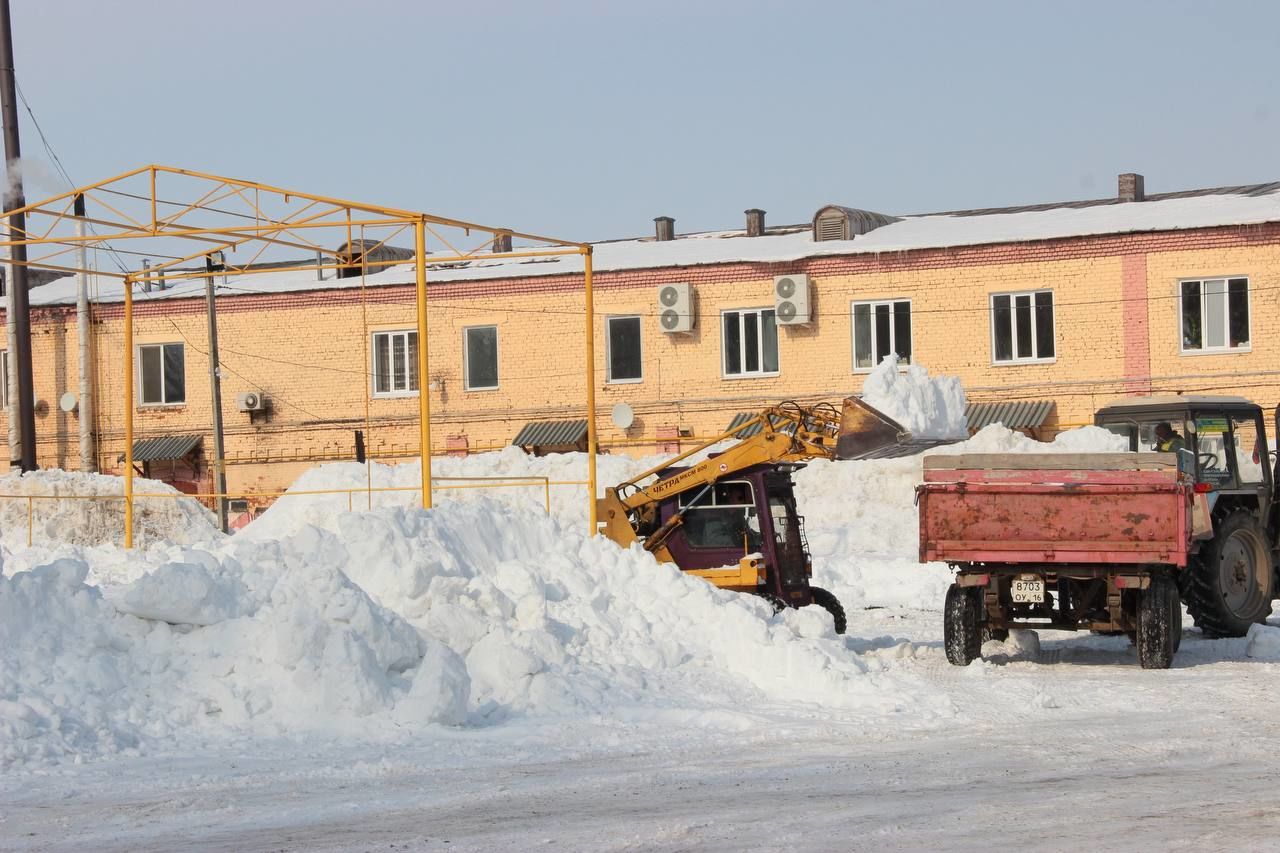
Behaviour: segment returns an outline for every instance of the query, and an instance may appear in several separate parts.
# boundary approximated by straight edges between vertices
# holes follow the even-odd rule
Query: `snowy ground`
[[[349,513],[345,496],[288,495],[239,535],[222,537],[199,509],[174,502],[150,517],[146,547],[128,553],[101,539],[116,519],[84,500],[56,509],[33,548],[4,528],[0,593],[0,850],[142,850],[877,849],[1275,849],[1280,807],[1269,759],[1280,747],[1273,696],[1280,659],[1280,627],[1258,627],[1247,639],[1208,641],[1188,624],[1173,670],[1141,670],[1126,639],[1019,632],[965,669],[950,667],[942,651],[940,605],[950,576],[945,566],[917,564],[914,495],[921,459],[813,464],[796,476],[819,584],[835,592],[850,613],[848,634],[834,635],[829,616],[815,608],[776,614],[759,599],[718,590],[636,551],[585,537],[583,490],[557,490],[548,518],[538,489],[446,493],[428,514],[410,492],[379,494],[372,507]],[[920,433],[945,422],[964,401],[960,388],[911,372],[885,377],[892,411]],[[580,454],[537,460],[511,451],[442,462],[437,475],[584,477]],[[1067,433],[1047,447],[993,426],[952,451],[1112,449],[1114,437],[1093,428]],[[297,490],[417,483],[417,468],[335,464],[305,474]],[[111,493],[115,481],[56,473],[24,478],[11,488]],[[623,481],[645,463],[613,457],[602,461],[601,482]]]
[[[851,627],[856,647],[902,648],[893,640],[909,637],[915,653],[902,665],[947,694],[956,715],[940,726],[890,718],[873,724],[816,706],[783,704],[624,717],[530,720],[482,730],[441,730],[403,744],[267,742],[229,744],[213,753],[157,755],[0,777],[1,849],[171,850],[191,846],[219,850],[719,849],[818,850],[1058,849],[1086,844],[1090,849],[1274,850],[1280,829],[1280,801],[1270,757],[1280,745],[1280,725],[1274,715],[1274,666],[1243,657],[1245,641],[1205,641],[1189,630],[1175,670],[1140,671],[1125,640],[1045,635],[1039,655],[958,670],[947,665],[938,646],[937,614],[888,610],[858,611]]]

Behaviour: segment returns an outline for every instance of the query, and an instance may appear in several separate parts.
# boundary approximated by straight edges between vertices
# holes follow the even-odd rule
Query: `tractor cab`
[[[1099,410],[1095,416],[1095,424],[1126,438],[1131,451],[1176,453],[1179,468],[1203,490],[1216,494],[1256,498],[1264,514],[1270,503],[1274,477],[1262,409],[1242,396],[1177,396],[1136,397],[1120,400]]]
[[[794,607],[805,606],[811,602],[809,583],[811,560],[804,534],[803,517],[797,513],[792,473],[804,465],[771,463],[751,466],[706,486],[697,486],[664,499],[659,506],[655,523],[666,526],[679,515],[679,523],[665,542],[676,564],[684,571],[704,577],[719,587],[760,594]],[[661,481],[687,469],[675,466],[658,473]]]

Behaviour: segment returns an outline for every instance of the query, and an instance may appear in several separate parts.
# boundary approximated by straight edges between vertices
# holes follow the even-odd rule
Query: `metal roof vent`
[[[835,205],[827,205],[816,213],[813,220],[813,241],[849,240],[882,226],[899,220],[898,218],[874,212]]]

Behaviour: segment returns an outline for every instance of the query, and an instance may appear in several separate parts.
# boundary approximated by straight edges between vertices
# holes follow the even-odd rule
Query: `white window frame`
[[[644,343],[643,321],[641,315],[611,315],[606,317],[606,384],[638,384],[644,381]],[[612,323],[616,320],[636,320],[639,331],[640,359],[640,377],[616,379],[612,375]]]
[[[1058,355],[1058,347],[1056,335],[1056,315],[1057,303],[1053,288],[1039,288],[1030,290],[1002,291],[988,294],[989,341],[992,366],[1002,366],[1056,363]],[[1052,306],[1052,328],[1051,332],[1054,346],[1054,355],[1050,357],[1020,357],[1016,356],[1017,342],[1017,318],[1014,300],[1020,296],[1030,296],[1032,300],[1031,340],[1033,353],[1038,350],[1038,338],[1035,317],[1035,296],[1042,293],[1048,293],[1053,297]],[[997,360],[995,310],[994,299],[1001,296],[1010,297],[1011,343],[1014,354],[1011,358],[1004,360]]]
[[[165,341],[135,345],[136,384],[137,394],[136,398],[138,407],[147,408],[181,407],[187,405],[185,373],[186,362],[185,343],[181,341]],[[142,351],[151,348],[163,348],[169,346],[181,346],[183,353],[183,393],[184,399],[180,401],[143,401],[144,384]],[[161,395],[165,396],[164,357],[161,353]]]
[[[776,308],[772,306],[721,309],[719,321],[719,332],[721,344],[720,365],[722,379],[727,380],[768,378],[779,376],[781,371],[780,334],[776,316]],[[753,313],[762,316],[763,312],[774,312],[776,336],[775,340],[778,344],[778,350],[775,354],[778,362],[778,369],[773,371],[758,370],[754,371],[742,371],[731,374],[727,372],[726,355],[726,342],[724,328],[724,316],[729,313],[737,313],[739,317],[739,356],[741,365],[746,365],[746,336],[742,332],[742,315]],[[762,333],[758,335],[758,364],[764,365],[763,348],[764,337]],[[762,330],[762,324],[758,321],[758,328]]]
[[[462,331],[463,381],[464,391],[473,392],[497,391],[500,386],[500,351],[501,345],[498,324],[490,323],[464,327]],[[468,342],[468,335],[473,330],[481,330],[484,329],[494,329],[495,365],[498,369],[495,384],[491,386],[472,386],[470,382],[468,358],[469,349]]]
[[[1214,275],[1214,276],[1180,278],[1177,283],[1176,298],[1178,306],[1178,323],[1176,331],[1180,355],[1187,356],[1212,355],[1245,353],[1252,352],[1253,329],[1252,292],[1251,278],[1246,275]],[[1223,281],[1226,288],[1222,294],[1226,302],[1223,315],[1226,326],[1224,330],[1224,340],[1230,341],[1230,281],[1236,279],[1244,279],[1246,290],[1246,307],[1248,314],[1249,343],[1242,346],[1203,347],[1196,349],[1186,349],[1183,334],[1184,323],[1183,284],[1193,282],[1199,283],[1201,287],[1200,300],[1202,325],[1201,330],[1202,345],[1205,338],[1203,320],[1206,315],[1206,296],[1204,285],[1207,281]]]
[[[390,329],[370,332],[370,376],[371,380],[370,391],[372,397],[381,399],[415,397],[419,394],[419,390],[411,387],[411,377],[416,365],[411,364],[409,338],[417,335],[417,329]],[[389,366],[390,373],[388,377],[390,390],[386,391],[378,391],[377,341],[379,337],[387,337],[389,349]],[[404,337],[405,368],[404,372],[405,388],[395,389],[394,337]],[[418,377],[419,389],[422,377]]]
[[[855,310],[860,305],[870,306],[872,313],[872,334],[871,351],[874,359],[876,351],[876,328],[874,320],[874,308],[879,305],[888,305],[890,309],[890,353],[896,353],[896,327],[893,323],[893,305],[905,302],[908,307],[908,323],[911,328],[912,352],[908,363],[899,362],[899,369],[905,371],[915,359],[914,348],[915,336],[912,298],[886,298],[870,300],[853,300],[850,304],[850,335],[852,372],[856,374],[868,374],[880,365],[874,364],[870,367],[858,367],[857,362],[857,346]]]

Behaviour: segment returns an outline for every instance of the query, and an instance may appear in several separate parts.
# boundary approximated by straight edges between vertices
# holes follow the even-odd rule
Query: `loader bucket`
[[[840,432],[837,440],[836,458],[844,460],[865,458],[893,445],[909,445],[913,438],[899,423],[857,397],[848,397],[843,401]]]

